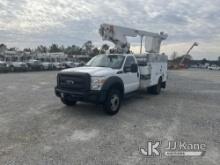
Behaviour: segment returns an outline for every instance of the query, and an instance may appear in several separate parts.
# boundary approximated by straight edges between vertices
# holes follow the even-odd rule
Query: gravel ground
[[[180,71],[170,71],[167,89],[162,92],[160,96],[155,96],[142,92],[129,99],[124,100],[123,105],[118,115],[111,117],[104,114],[101,106],[90,104],[80,103],[74,107],[65,107],[54,94],[54,88],[56,81],[56,72],[42,72],[22,73],[0,74],[0,164],[21,165],[51,165],[88,164],[92,165],[97,164],[118,164],[122,165],[147,164],[160,164],[165,165],[169,164],[204,165],[220,165],[220,72],[216,71],[190,70],[184,70]],[[207,151],[203,157],[146,157],[140,154],[139,147],[146,146],[146,142],[151,139],[154,140],[158,139],[162,141],[161,147],[163,152],[167,140],[181,140],[189,142],[204,143],[207,145]]]

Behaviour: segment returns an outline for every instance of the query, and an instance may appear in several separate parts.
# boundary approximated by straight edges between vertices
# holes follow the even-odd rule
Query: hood
[[[77,68],[73,68],[62,70],[61,73],[65,72],[63,73],[68,72],[68,73],[71,72],[78,72],[87,73],[91,75],[92,76],[105,76],[116,73],[118,71],[111,68],[101,67],[75,67]]]

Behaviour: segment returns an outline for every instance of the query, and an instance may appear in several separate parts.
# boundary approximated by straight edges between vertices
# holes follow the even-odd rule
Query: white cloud
[[[40,32],[48,29],[52,27],[62,27],[65,25],[65,21],[74,21],[83,19],[87,18],[87,14],[92,13],[96,7],[94,4],[87,4],[86,1],[73,1],[67,0],[63,1],[57,0],[43,0],[33,1],[27,0],[20,6],[20,10],[16,10],[15,4],[11,3],[2,3],[3,8],[5,13],[7,13],[10,19],[5,20],[4,17],[1,17],[1,29],[8,30],[17,30],[27,32]],[[36,30],[38,31],[31,31]]]
[[[40,0],[36,1],[30,0],[0,0],[0,41],[13,46],[22,47],[35,46],[39,44],[50,44],[53,42],[66,45],[73,44],[81,44],[87,40],[92,40],[96,43],[100,44],[101,40],[97,31],[101,23],[105,22],[157,32],[164,31],[169,34],[165,50],[168,54],[174,49],[179,52],[183,52],[191,42],[197,41],[204,44],[200,47],[200,51],[193,51],[197,57],[211,54],[214,59],[220,52],[218,48],[220,37],[218,34],[220,33],[220,0],[214,0],[210,1],[202,0],[181,0],[177,1],[173,0],[123,0],[113,0],[109,1],[97,0]]]

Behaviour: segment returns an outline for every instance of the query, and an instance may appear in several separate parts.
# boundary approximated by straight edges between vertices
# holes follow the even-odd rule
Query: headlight
[[[101,90],[102,87],[106,79],[105,77],[91,77],[91,89],[94,90]]]

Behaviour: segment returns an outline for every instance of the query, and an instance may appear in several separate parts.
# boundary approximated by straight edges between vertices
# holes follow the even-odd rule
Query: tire
[[[119,90],[115,89],[111,89],[108,94],[106,101],[104,103],[104,107],[103,107],[105,112],[109,115],[114,115],[118,113],[121,105],[121,101],[122,97],[121,96],[121,92]]]
[[[28,66],[28,71],[32,71],[32,67],[30,66]]]
[[[77,101],[68,99],[67,97],[63,97],[65,98],[61,98],[61,102],[67,106],[72,106],[76,105]]]
[[[162,81],[161,87],[165,89],[166,87],[166,81],[164,81],[163,83]]]
[[[11,65],[10,70],[11,72],[15,72],[15,68],[12,66]]]
[[[40,70],[43,71],[44,69],[47,70],[42,66],[40,66]]]
[[[158,84],[149,88],[149,92],[156,95],[159,95],[161,91],[162,85],[162,78],[159,78],[158,83]]]

